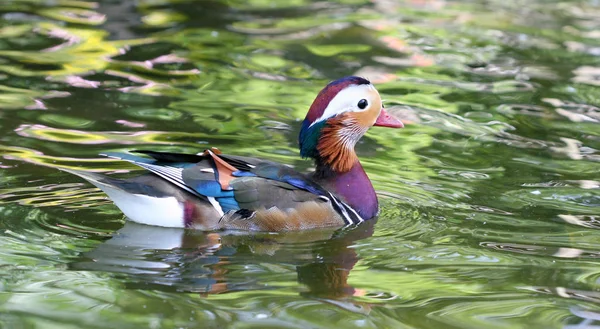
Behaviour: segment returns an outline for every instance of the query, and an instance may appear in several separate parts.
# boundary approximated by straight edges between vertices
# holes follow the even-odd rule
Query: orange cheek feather
[[[354,117],[359,125],[366,128],[372,127],[377,118],[382,107],[381,99],[377,91],[373,89],[368,92],[371,94],[370,103],[367,110],[359,112],[353,112],[349,114]]]
[[[328,119],[328,125],[322,131],[317,148],[321,157],[334,171],[341,172],[346,172],[350,170],[358,159],[353,149],[347,147],[344,141],[340,139],[339,132],[346,127],[343,122],[343,118]]]

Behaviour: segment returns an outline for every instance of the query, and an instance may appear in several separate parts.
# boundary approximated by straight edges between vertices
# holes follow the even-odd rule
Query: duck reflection
[[[243,290],[272,289],[290,277],[273,276],[274,272],[283,274],[295,269],[298,281],[307,289],[301,292],[302,296],[330,299],[337,299],[362,294],[348,284],[348,275],[359,258],[351,246],[360,240],[372,236],[374,221],[368,221],[359,226],[342,229],[325,229],[302,232],[277,233],[207,232],[155,227],[128,222],[108,240],[82,255],[79,260],[71,264],[71,269],[111,272],[122,276],[129,288],[185,291],[212,294]]]

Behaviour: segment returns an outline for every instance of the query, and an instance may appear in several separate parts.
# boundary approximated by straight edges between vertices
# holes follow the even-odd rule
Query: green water
[[[0,328],[596,328],[600,327],[600,5],[597,0],[564,1],[532,0],[445,1],[441,0],[237,1],[140,0],[136,1],[10,0],[0,3]],[[372,128],[356,149],[379,194],[382,208],[378,221],[352,230],[283,234],[230,235],[148,227],[129,223],[98,189],[56,168],[77,167],[99,172],[126,173],[134,167],[98,156],[98,152],[149,149],[195,153],[213,145],[228,153],[257,156],[308,169],[312,164],[297,157],[296,140],[300,122],[317,92],[329,81],[352,73],[370,78],[380,91],[388,109],[407,124],[403,130]]]

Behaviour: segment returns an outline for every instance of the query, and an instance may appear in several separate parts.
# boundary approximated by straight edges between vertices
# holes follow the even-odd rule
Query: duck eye
[[[359,104],[357,106],[361,109],[365,109],[368,105],[368,101],[365,99],[361,99],[358,103]]]

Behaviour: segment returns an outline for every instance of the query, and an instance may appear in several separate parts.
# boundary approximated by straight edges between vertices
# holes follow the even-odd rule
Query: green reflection
[[[15,0],[0,4],[0,238],[0,327],[15,328],[280,327],[327,328],[559,328],[582,323],[596,327],[600,251],[598,225],[600,166],[598,63],[598,6],[592,1],[307,1],[225,0],[59,1]],[[69,167],[126,176],[135,167],[97,156],[100,152],[151,149],[195,153],[213,145],[225,152],[280,161],[305,171],[313,164],[298,158],[296,138],[300,123],[317,92],[330,80],[352,73],[374,81],[388,110],[406,122],[405,130],[371,129],[356,147],[363,164],[379,193],[382,213],[372,231],[365,227],[363,233],[321,231],[290,235],[239,236],[124,225],[123,215],[96,189],[56,169]]]

